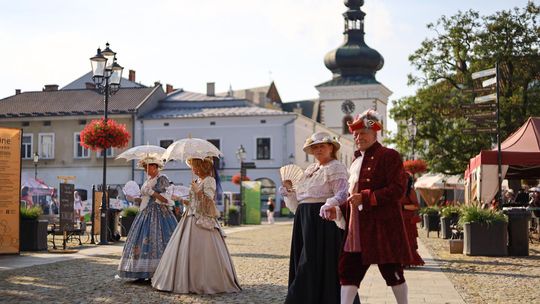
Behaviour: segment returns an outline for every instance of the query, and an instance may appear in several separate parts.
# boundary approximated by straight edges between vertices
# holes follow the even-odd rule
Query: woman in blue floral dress
[[[122,278],[129,278],[144,281],[150,279],[153,275],[157,267],[169,240],[177,225],[176,217],[168,207],[167,199],[163,195],[169,185],[169,180],[165,175],[161,175],[159,171],[163,166],[163,162],[156,158],[148,157],[139,161],[139,167],[143,167],[148,175],[148,177],[141,188],[141,198],[127,197],[130,200],[140,204],[140,210],[132,225],[126,241],[118,270],[118,276]]]

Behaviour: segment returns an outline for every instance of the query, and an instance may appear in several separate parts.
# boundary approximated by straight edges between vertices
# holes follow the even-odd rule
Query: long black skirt
[[[323,203],[305,203],[298,206],[295,214],[291,247],[288,291],[285,303],[291,304],[295,303],[310,304],[315,303],[340,304],[340,287],[338,273],[338,261],[344,232],[336,226],[335,222],[322,219],[319,215],[319,211]]]

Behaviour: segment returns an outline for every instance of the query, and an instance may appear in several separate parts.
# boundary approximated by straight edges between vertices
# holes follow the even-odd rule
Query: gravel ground
[[[450,254],[448,240],[437,238],[435,233],[431,232],[428,239],[425,230],[419,230],[419,234],[422,241],[430,251],[434,258],[441,264],[441,268],[453,283],[456,289],[467,303],[540,303],[540,244],[536,234],[534,244],[529,244],[529,256],[523,257],[495,257],[469,256],[461,254]]]
[[[116,280],[114,278],[121,254],[105,255],[36,266],[0,272],[0,303],[145,303],[283,303],[287,288],[288,268],[291,225],[273,225],[254,230],[231,233],[226,239],[243,291],[235,294],[221,294],[210,296],[188,295],[179,295],[155,290],[148,284],[138,284]]]

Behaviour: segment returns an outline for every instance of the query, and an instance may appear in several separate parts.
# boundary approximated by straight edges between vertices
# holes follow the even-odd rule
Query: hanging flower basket
[[[106,124],[103,118],[99,120],[93,120],[82,130],[80,135],[82,146],[95,151],[101,151],[112,147],[119,148],[126,147],[131,136],[127,130],[125,125],[118,123],[112,119],[108,119]]]
[[[420,159],[418,160],[408,160],[403,163],[404,169],[414,175],[415,174],[425,172],[427,169],[427,165],[425,161]]]
[[[240,178],[241,180],[240,174],[237,174],[233,176],[231,180],[233,184],[240,185]],[[250,179],[249,177],[245,176],[243,177],[243,181],[249,181]]]

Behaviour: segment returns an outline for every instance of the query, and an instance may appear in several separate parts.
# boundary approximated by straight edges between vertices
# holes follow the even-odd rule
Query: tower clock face
[[[346,114],[350,114],[354,112],[355,108],[355,107],[354,103],[350,100],[346,100],[342,103],[341,108],[342,112]]]

